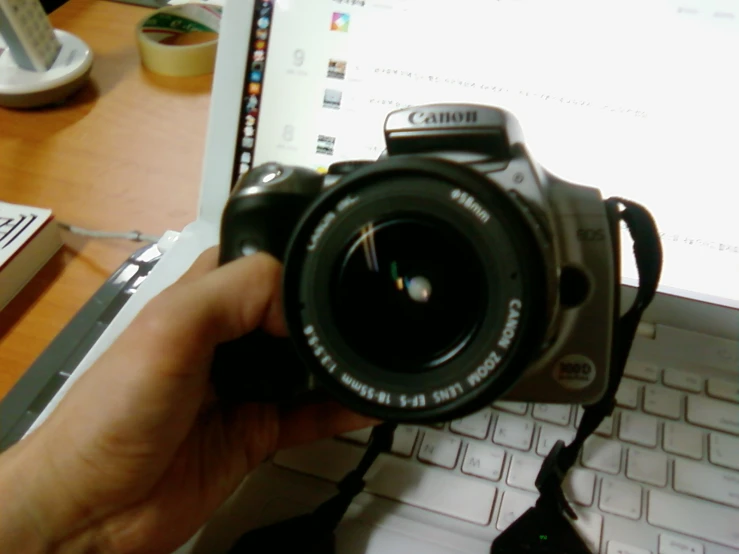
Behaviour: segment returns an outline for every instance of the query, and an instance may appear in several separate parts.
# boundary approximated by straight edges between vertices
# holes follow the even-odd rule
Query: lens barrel
[[[318,382],[348,407],[379,419],[399,421],[431,421],[455,418],[478,409],[509,390],[542,342],[545,325],[544,271],[540,247],[519,207],[505,191],[483,175],[461,165],[434,159],[398,156],[356,170],[319,196],[296,227],[285,260],[284,309],[290,335],[301,357]]]

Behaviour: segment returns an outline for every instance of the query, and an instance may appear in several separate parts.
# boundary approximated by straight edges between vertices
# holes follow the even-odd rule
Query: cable
[[[159,241],[160,237],[146,234],[136,230],[125,232],[116,232],[92,230],[87,229],[69,224],[58,220],[58,225],[64,229],[72,233],[93,238],[104,239],[122,239],[137,242],[146,242],[155,243]]]

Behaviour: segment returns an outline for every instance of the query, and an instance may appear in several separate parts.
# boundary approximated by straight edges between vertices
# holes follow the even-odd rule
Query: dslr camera
[[[402,109],[388,114],[384,127],[386,149],[377,160],[341,161],[322,174],[309,168],[266,163],[241,176],[222,215],[220,263],[263,250],[283,261],[283,310],[290,337],[277,339],[259,331],[218,347],[211,375],[218,395],[230,402],[295,402],[315,394],[331,396],[353,410],[390,422],[433,422],[462,417],[498,400],[577,404],[592,404],[603,396],[607,386],[620,283],[617,216],[610,213],[598,189],[567,182],[547,172],[528,154],[518,121],[506,110],[481,105],[435,104]]]

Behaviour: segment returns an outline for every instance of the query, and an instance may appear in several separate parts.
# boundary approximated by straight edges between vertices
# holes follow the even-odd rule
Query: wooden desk
[[[179,230],[195,217],[205,138],[212,76],[189,78],[165,78],[151,74],[140,66],[133,28],[151,10],[100,0],[71,0],[52,15],[53,26],[74,33],[89,44],[95,55],[91,84],[63,107],[25,112],[0,110],[0,200],[51,208],[60,220],[91,229],[127,231],[133,229],[157,235],[168,229]],[[65,246],[0,315],[0,398],[4,397],[19,377],[106,279],[141,243],[88,239],[64,233]]]

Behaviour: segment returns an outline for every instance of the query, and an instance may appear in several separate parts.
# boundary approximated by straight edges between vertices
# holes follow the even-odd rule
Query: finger
[[[82,378],[71,401],[82,410],[111,416],[115,421],[100,417],[94,422],[103,434],[128,437],[166,435],[162,440],[162,451],[175,447],[191,426],[209,389],[207,385],[214,347],[218,344],[248,333],[258,327],[267,316],[276,312],[270,308],[279,294],[281,266],[277,260],[265,254],[256,254],[222,266],[188,283],[174,285],[149,302],[122,335]],[[243,358],[248,361],[249,352],[245,352]]]
[[[202,253],[176,283],[178,285],[185,285],[195,281],[214,270],[218,265],[219,249],[215,245]],[[281,294],[277,293],[274,297],[262,321],[262,326],[268,332],[275,335],[286,336],[286,328],[283,321],[282,308],[282,301]],[[235,259],[233,263],[242,263]]]
[[[335,402],[324,402],[319,404],[311,404],[298,407],[282,413],[280,419],[279,436],[277,442],[277,450],[288,448],[335,436],[341,433],[378,425],[381,421],[358,414]]]
[[[176,281],[175,285],[182,285],[192,282],[218,267],[218,262],[219,250],[217,246],[213,246],[199,255],[187,271]]]
[[[270,332],[286,334],[279,297],[280,289],[281,265],[277,260],[267,254],[255,254],[222,266],[192,281],[174,285],[152,300],[142,311],[114,347],[120,353],[124,353],[129,365],[155,366],[157,373],[185,374],[198,369],[202,362],[208,359],[217,344],[237,338],[263,326]],[[198,265],[207,263],[207,259],[200,259]]]

